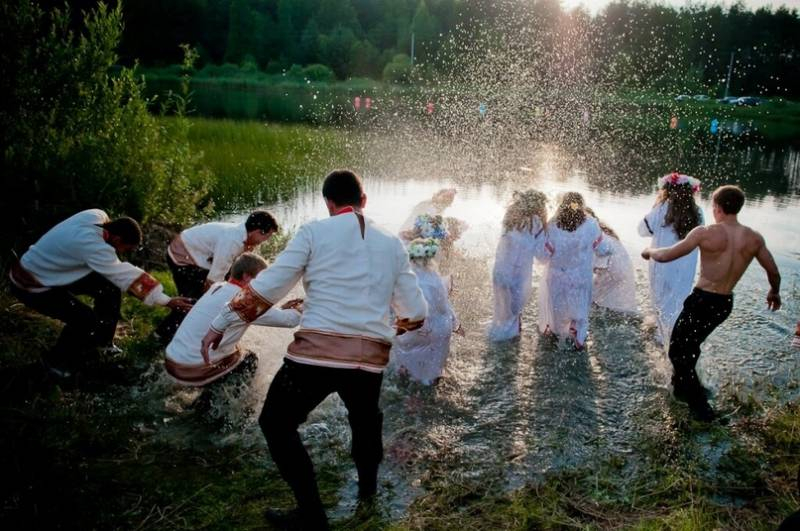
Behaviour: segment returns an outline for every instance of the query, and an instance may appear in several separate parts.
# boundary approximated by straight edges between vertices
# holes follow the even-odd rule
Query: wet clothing
[[[705,400],[705,392],[696,373],[695,367],[701,351],[700,346],[710,333],[728,317],[733,307],[733,295],[722,295],[695,288],[683,303],[683,309],[678,318],[672,333],[669,348],[669,357],[673,365],[674,370],[672,381],[676,397],[684,399],[691,404],[700,400]]]
[[[585,344],[588,335],[589,315],[592,299],[593,277],[593,260],[595,255],[606,256],[610,254],[611,250],[597,221],[593,218],[587,217],[584,222],[573,231],[568,231],[558,227],[555,218],[551,220],[546,231],[545,256],[545,268],[543,278],[539,288],[539,329],[541,333],[550,332],[562,338],[566,338],[572,335],[579,346]]]
[[[542,258],[546,236],[542,223],[538,216],[533,216],[530,231],[511,230],[503,233],[498,243],[492,277],[493,281],[493,300],[494,304],[492,320],[488,332],[489,338],[494,341],[503,341],[519,336],[521,329],[521,315],[531,296],[534,257]]]
[[[699,250],[695,249],[683,257],[667,262],[660,262],[649,260],[648,268],[649,274],[650,300],[655,310],[658,329],[657,341],[661,345],[669,345],[671,332],[681,311],[683,302],[691,292],[696,273]],[[640,236],[651,238],[650,247],[657,248],[670,247],[681,240],[672,225],[665,225],[665,219],[669,206],[669,200],[655,206],[639,223],[638,230]],[[702,210],[698,210],[699,214],[699,224],[704,225]]]
[[[238,344],[248,327],[248,323],[242,323],[228,327],[217,349],[209,352],[210,364],[205,364],[200,349],[202,339],[207,332],[210,324],[220,311],[242,288],[237,283],[230,281],[215,284],[202,296],[187,314],[174,337],[166,348],[165,369],[174,380],[184,385],[197,386],[205,385],[234,370],[242,359]],[[288,328],[298,326],[301,314],[297,310],[274,307],[249,324]]]
[[[63,322],[64,326],[55,345],[45,357],[52,362],[67,360],[77,361],[80,354],[91,348],[110,346],[120,317],[122,291],[110,281],[98,273],[93,272],[70,284],[48,289],[41,292],[28,292],[12,284],[11,293],[27,306],[42,314]],[[87,295],[93,299],[93,307],[85,304],[78,299],[76,295]]]
[[[382,374],[355,369],[338,369],[297,363],[287,358],[271,383],[259,421],[276,466],[293,491],[301,511],[316,512],[322,508],[312,463],[297,431],[300,424],[305,422],[308,414],[320,404],[330,393],[338,393],[348,411],[348,418],[352,433],[351,453],[359,475],[359,492],[361,496],[369,496],[376,491],[378,466],[383,457],[382,430],[383,415],[379,407],[379,402]]]
[[[170,270],[178,292],[182,296],[198,300],[202,297],[205,289],[205,284],[208,274],[208,270],[192,265],[177,265],[168,252],[167,254],[166,261]],[[163,344],[170,342],[188,313],[173,309],[165,319],[160,322],[157,328],[157,332]]]

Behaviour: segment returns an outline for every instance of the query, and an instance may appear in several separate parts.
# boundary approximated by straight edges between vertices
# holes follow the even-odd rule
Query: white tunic
[[[655,310],[658,329],[657,342],[668,347],[672,329],[683,307],[683,303],[692,290],[697,266],[698,250],[696,249],[689,254],[670,262],[662,263],[649,260],[649,277],[651,301]],[[644,237],[651,237],[650,247],[660,248],[672,246],[680,240],[672,226],[663,226],[668,207],[668,201],[655,206],[641,221],[638,228],[639,234]],[[700,225],[704,223],[702,214],[700,210]]]
[[[593,258],[595,253],[604,256],[610,254],[610,249],[596,220],[589,217],[573,232],[560,229],[553,219],[548,225],[545,249],[547,256],[542,284],[539,289],[539,330],[543,333],[548,331],[564,338],[573,334],[578,344],[584,345],[588,334],[588,316],[592,302]]]
[[[458,327],[458,321],[449,300],[447,286],[439,274],[434,270],[414,265],[412,267],[428,305],[428,314],[422,327],[396,337],[392,353],[393,363],[407,369],[410,377],[428,386],[441,376],[449,353],[451,335]]]
[[[245,223],[212,222],[188,228],[181,233],[180,237],[187,251],[191,256],[196,266],[210,270],[207,277],[210,282],[218,282],[223,281],[234,260],[244,252],[247,233]],[[173,261],[177,258],[172,255]]]
[[[545,234],[542,228],[542,223],[538,216],[533,216],[532,232],[514,230],[504,233],[498,243],[493,271],[493,285],[494,307],[493,318],[488,333],[490,339],[494,341],[502,341],[518,336],[520,332],[522,311],[530,299],[532,288],[532,270],[535,256],[542,257]]]
[[[396,333],[389,319],[390,305],[398,317],[416,321],[424,320],[427,312],[427,305],[410,266],[406,249],[401,240],[364,217],[365,231],[363,237],[356,214],[346,213],[308,223],[300,227],[295,236],[271,266],[251,281],[250,288],[268,304],[281,300],[302,277],[306,297],[300,325],[301,330],[320,332],[339,337],[359,337],[391,343]],[[242,321],[242,316],[227,305],[210,326],[217,331],[223,331],[231,324]],[[365,368],[360,365],[350,363],[333,365],[304,358],[300,359],[287,352],[287,358],[302,363],[349,368]]]
[[[632,260],[620,241],[612,236],[606,235],[604,241],[610,246],[611,254],[604,257],[595,256],[594,263],[593,302],[598,305],[616,311],[626,313],[637,313],[635,273]]]
[[[200,350],[201,342],[212,321],[229,301],[240,291],[240,287],[230,282],[222,282],[214,285],[199,299],[185,317],[172,340],[166,348],[167,357],[177,363],[188,365],[199,365],[204,363]],[[248,327],[248,323],[241,322],[231,326],[227,329],[217,349],[208,351],[211,364],[232,354],[237,348],[238,343]],[[288,328],[298,326],[300,319],[300,312],[293,310],[284,310],[274,306],[249,324]]]
[[[56,225],[46,233],[24,253],[19,264],[43,286],[33,288],[20,285],[12,276],[11,280],[20,288],[33,292],[41,292],[51,288],[69,285],[91,273],[96,272],[106,278],[124,292],[129,291],[149,305],[166,305],[171,299],[163,293],[163,286],[141,269],[127,262],[120,261],[114,248],[105,241],[102,225],[110,221],[108,215],[100,209],[90,209],[78,213]]]

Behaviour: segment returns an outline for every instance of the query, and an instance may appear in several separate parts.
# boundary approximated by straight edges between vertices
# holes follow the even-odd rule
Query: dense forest
[[[730,7],[696,5],[679,9],[639,2],[612,2],[594,17],[579,9],[564,11],[557,0],[134,0],[122,3],[125,27],[120,50],[121,61],[129,66],[138,60],[142,66],[163,66],[182,62],[181,43],[189,44],[199,51],[198,67],[230,63],[245,69],[279,73],[295,65],[324,64],[337,78],[364,77],[400,82],[439,75],[458,65],[468,69],[461,57],[475,42],[501,38],[510,31],[517,31],[516,41],[525,40],[526,50],[537,50],[539,63],[580,63],[582,76],[627,87],[662,88],[682,86],[712,93],[723,84],[733,52],[735,93],[792,96],[800,94],[800,19],[797,10],[784,8],[749,10],[739,3]],[[79,20],[81,11],[95,6],[95,0],[69,0],[75,18]],[[408,75],[412,65],[412,49],[417,78]],[[62,5],[59,0],[42,0],[48,5]]]

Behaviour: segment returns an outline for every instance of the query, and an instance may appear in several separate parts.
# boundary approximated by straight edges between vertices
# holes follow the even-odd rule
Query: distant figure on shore
[[[440,248],[440,240],[430,238],[411,241],[408,248],[411,265],[428,306],[428,314],[422,327],[395,337],[392,355],[400,369],[412,379],[426,385],[436,384],[441,377],[450,349],[450,342],[452,334],[460,330],[460,325],[450,302],[448,293],[449,287],[437,271],[435,260]]]
[[[267,267],[267,262],[261,257],[253,253],[243,253],[232,264],[229,280],[216,283],[200,298],[182,322],[172,340],[166,348],[165,369],[172,379],[178,383],[189,386],[204,386],[221,378],[237,368],[245,358],[249,357],[253,360],[252,367],[257,361],[256,354],[242,352],[238,344],[250,324],[256,325],[289,328],[295,327],[299,324],[303,300],[293,300],[286,303],[279,308],[273,307],[250,323],[239,323],[228,328],[217,348],[209,351],[205,357],[201,352],[201,342],[212,321],[220,312],[259,272]]]
[[[697,179],[676,173],[672,173],[659,179],[659,192],[653,209],[641,221],[638,228],[640,236],[651,238],[650,247],[665,247],[670,246],[684,239],[691,230],[704,223],[702,211],[695,202],[693,195],[699,191],[700,183]],[[657,329],[656,341],[663,346],[668,346],[672,329],[681,311],[683,302],[691,291],[697,268],[697,250],[669,263],[650,262],[649,267],[650,298],[656,313]]]
[[[317,486],[313,465],[297,431],[308,415],[331,393],[337,393],[347,409],[352,433],[352,455],[358,474],[358,497],[367,501],[377,493],[378,468],[383,456],[382,429],[383,416],[379,403],[382,379],[394,337],[423,326],[427,305],[410,266],[407,250],[400,239],[379,227],[361,213],[367,200],[359,177],[349,170],[335,170],[325,178],[321,191],[330,217],[304,224],[270,267],[263,271],[235,296],[212,323],[202,343],[203,356],[219,345],[225,330],[242,322],[252,322],[284,296],[302,279],[306,296],[300,327],[288,348],[284,363],[272,380],[259,421],[275,464],[297,499],[297,509],[289,512],[270,511],[267,516],[274,524],[312,529],[328,529],[327,519]],[[389,321],[390,308],[397,317],[393,327]]]
[[[67,378],[71,372],[64,367],[81,362],[81,356],[98,347],[112,353],[120,352],[113,342],[120,313],[122,291],[126,291],[146,304],[166,306],[177,312],[187,312],[191,307],[191,301],[183,297],[170,297],[164,294],[162,285],[153,277],[141,269],[127,262],[120,261],[117,254],[133,251],[140,245],[142,238],[141,229],[136,221],[125,216],[112,221],[101,209],[91,209],[80,212],[61,222],[47,232],[34,244],[10,268],[11,293],[27,306],[45,315],[63,322],[64,326],[54,347],[41,357],[45,367],[54,375]],[[93,307],[78,300],[77,295],[88,295],[93,301]]]
[[[234,260],[244,252],[251,251],[271,237],[278,229],[278,224],[272,215],[266,211],[258,210],[251,213],[243,223],[220,222],[212,222],[194,226],[183,231],[173,239],[167,249],[166,260],[171,271],[178,293],[183,296],[198,299],[204,294],[211,285],[224,281]],[[170,341],[185,315],[178,312],[173,312],[159,324],[157,333],[162,343],[166,344]]]
[[[547,226],[545,248],[545,271],[539,290],[539,331],[546,335],[553,334],[562,339],[570,337],[574,340],[575,348],[579,350],[583,349],[588,335],[588,317],[592,302],[593,264],[594,255],[606,256],[612,252],[597,221],[585,213],[583,196],[576,192],[569,192],[564,195],[556,213]]]
[[[766,300],[768,308],[774,311],[780,308],[781,302],[779,292],[781,279],[778,268],[761,234],[739,223],[737,217],[746,199],[742,189],[728,184],[719,188],[712,195],[713,212],[715,223],[707,227],[696,227],[681,241],[667,248],[646,248],[642,253],[643,259],[661,262],[669,262],[685,256],[699,248],[701,265],[699,279],[693,291],[686,299],[672,333],[669,349],[669,356],[674,368],[672,381],[675,397],[688,403],[695,416],[701,420],[712,420],[715,415],[708,403],[705,390],[699,380],[695,367],[700,354],[700,346],[710,333],[728,317],[733,307],[733,289],[754,258],[765,269],[770,287]]]
[[[632,261],[614,230],[598,219],[593,210],[586,206],[585,211],[592,217],[597,220],[602,231],[607,236],[605,240],[610,248],[612,254],[602,257],[595,255],[593,264],[594,274],[592,300],[597,305],[620,313],[633,314],[637,312],[635,274]]]
[[[521,315],[531,296],[534,257],[543,258],[547,215],[546,206],[547,200],[544,194],[534,189],[523,192],[514,192],[511,203],[504,216],[502,224],[502,234],[498,243],[492,276],[494,305],[492,321],[487,334],[491,341],[502,341],[518,337],[522,329]]]

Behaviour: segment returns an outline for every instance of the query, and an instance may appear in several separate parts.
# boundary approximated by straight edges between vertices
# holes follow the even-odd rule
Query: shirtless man
[[[676,398],[687,402],[695,416],[701,420],[712,420],[715,414],[709,405],[695,370],[695,366],[700,354],[700,346],[710,333],[729,316],[733,303],[733,290],[754,257],[766,271],[770,287],[767,297],[767,306],[774,311],[782,306],[779,292],[781,279],[778,268],[761,234],[737,222],[737,215],[743,206],[745,198],[743,191],[737,186],[728,185],[718,188],[712,195],[714,224],[694,228],[685,239],[668,248],[644,249],[641,257],[667,263],[683,256],[700,247],[700,277],[693,291],[686,300],[672,333],[669,349],[669,356],[674,368],[672,382]]]

